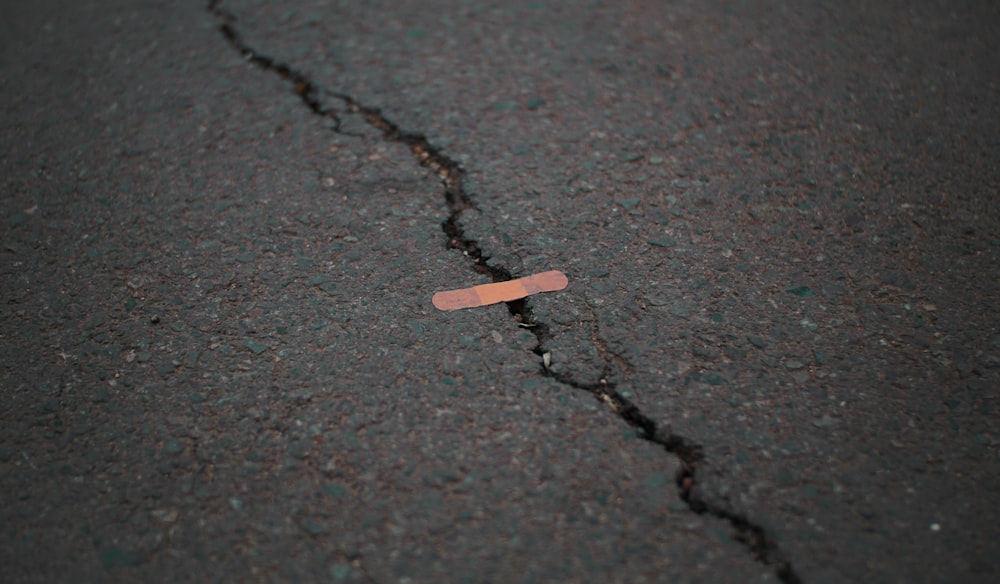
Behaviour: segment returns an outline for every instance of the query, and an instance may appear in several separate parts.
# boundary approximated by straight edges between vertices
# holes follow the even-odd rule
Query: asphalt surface
[[[1000,567],[1000,378],[1000,7],[991,2],[509,2],[71,2],[0,5],[0,219],[3,223],[0,331],[0,559],[5,581],[712,582],[996,581]],[[569,288],[514,303],[446,313],[431,306],[433,293],[552,269],[568,274]]]

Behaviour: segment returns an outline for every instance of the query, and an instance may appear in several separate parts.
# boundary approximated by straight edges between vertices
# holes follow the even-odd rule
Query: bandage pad
[[[476,286],[469,288],[439,292],[433,295],[432,301],[435,307],[441,310],[453,310],[483,306],[522,299],[532,294],[562,290],[568,285],[568,278],[561,271],[549,271],[513,280]]]

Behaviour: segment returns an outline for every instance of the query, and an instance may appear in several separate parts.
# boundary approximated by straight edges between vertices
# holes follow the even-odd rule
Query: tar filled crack
[[[513,276],[507,268],[488,263],[489,257],[474,240],[466,236],[460,224],[461,213],[476,206],[463,188],[464,172],[459,164],[431,145],[424,135],[402,131],[398,125],[384,116],[379,109],[364,105],[348,94],[324,91],[302,72],[272,57],[261,54],[246,44],[234,26],[236,18],[220,6],[219,0],[210,0],[207,10],[220,21],[219,29],[229,44],[248,60],[264,70],[272,71],[290,83],[295,93],[313,114],[332,120],[334,132],[340,132],[340,118],[337,110],[324,105],[322,96],[328,96],[340,102],[344,113],[360,116],[387,140],[407,145],[421,165],[434,171],[442,181],[449,216],[441,225],[449,248],[460,251],[471,260],[477,272],[487,275],[495,282],[511,280]],[[635,405],[616,390],[614,384],[604,379],[595,384],[587,384],[553,372],[542,366],[544,374],[560,383],[591,394],[614,411],[643,438],[659,445],[679,459],[682,468],[676,478],[679,495],[694,513],[705,513],[727,521],[735,531],[735,538],[746,546],[756,560],[772,568],[782,582],[796,583],[801,581],[789,562],[764,530],[741,514],[699,497],[694,488],[696,471],[703,461],[701,446],[656,424]],[[548,325],[535,320],[528,299],[506,302],[509,312],[516,321],[536,336],[535,354],[542,358],[546,352],[544,348],[550,335]],[[610,360],[605,358],[607,364],[604,378],[610,373]]]

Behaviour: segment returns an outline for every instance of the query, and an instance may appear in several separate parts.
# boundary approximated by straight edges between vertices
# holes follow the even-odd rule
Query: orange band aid
[[[514,301],[536,293],[563,290],[568,284],[568,278],[561,271],[549,271],[513,280],[476,286],[469,288],[439,292],[433,295],[432,301],[435,307],[441,310],[452,310],[484,306],[504,302]]]

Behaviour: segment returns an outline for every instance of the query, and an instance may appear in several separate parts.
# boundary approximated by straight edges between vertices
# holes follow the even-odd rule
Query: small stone
[[[665,306],[670,303],[670,299],[665,296],[661,295],[647,295],[642,298],[648,305],[653,306]]]
[[[785,364],[786,368],[790,370],[797,370],[801,369],[805,367],[805,363],[797,360],[788,360]]]
[[[671,315],[686,319],[690,317],[690,311],[687,307],[676,305],[672,305],[668,310]]]
[[[245,346],[256,355],[260,355],[267,350],[267,346],[262,343],[252,340],[246,340],[243,345]]]
[[[155,518],[165,523],[174,523],[177,519],[179,515],[178,511],[174,509],[156,509],[151,511],[151,515]]]
[[[170,455],[175,455],[180,454],[183,450],[183,444],[179,440],[175,439],[171,439],[166,442],[163,447],[163,453]]]
[[[494,111],[501,112],[515,112],[521,110],[521,104],[516,101],[509,101],[501,101],[493,103],[491,107]]]
[[[332,279],[328,276],[323,274],[317,274],[308,279],[305,283],[306,286],[318,286],[328,282]]]
[[[829,415],[825,415],[820,418],[812,423],[817,427],[823,428],[831,426],[835,422]]]
[[[184,361],[184,365],[187,367],[192,368],[197,365],[201,355],[201,351],[197,350],[190,350],[185,356]]]
[[[712,360],[717,359],[721,355],[721,351],[715,347],[703,347],[697,346],[692,348],[693,355],[700,358]]]
[[[301,521],[301,525],[304,530],[311,535],[316,536],[324,534],[327,530],[325,526],[317,520],[312,518],[307,518]]]
[[[93,431],[95,428],[93,424],[86,420],[82,420],[73,425],[69,433],[71,437],[77,437],[85,435]]]
[[[798,477],[794,472],[788,469],[779,469],[774,476],[775,480],[780,486],[785,487],[791,486],[798,482]]]
[[[714,372],[705,372],[703,373],[691,373],[690,380],[702,382],[712,385],[722,385],[726,380],[721,374]]]
[[[786,288],[786,292],[801,298],[809,297],[813,295],[812,289],[807,286],[796,286]]]
[[[654,473],[647,476],[643,481],[646,486],[656,490],[673,487],[674,482],[672,476],[666,473]]]
[[[294,441],[289,445],[288,450],[289,455],[298,460],[304,460],[309,456],[311,449],[311,443],[303,440],[304,441]]]
[[[105,569],[111,569],[120,566],[134,566],[139,564],[139,558],[137,554],[122,550],[116,546],[110,546],[102,549],[99,553],[100,562]]]
[[[648,243],[653,246],[666,248],[669,247],[673,247],[677,245],[677,242],[673,239],[668,237],[659,238],[648,240]]]
[[[352,582],[361,580],[359,576],[349,564],[345,563],[341,563],[333,566],[330,570],[331,580],[336,583]]]
[[[344,486],[338,483],[331,482],[325,485],[324,489],[329,496],[339,499],[348,497],[349,493],[348,489]]]
[[[728,358],[733,359],[743,359],[746,355],[746,351],[740,348],[732,346],[727,346],[725,349],[725,354]]]
[[[155,364],[154,368],[160,376],[165,378],[169,376],[174,372],[175,368],[172,362],[162,361]]]
[[[747,340],[754,346],[761,349],[766,348],[768,344],[766,340],[762,337],[755,335],[747,335]]]

